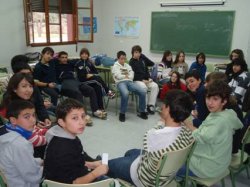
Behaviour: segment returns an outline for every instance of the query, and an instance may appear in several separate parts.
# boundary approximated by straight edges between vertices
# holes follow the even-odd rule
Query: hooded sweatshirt
[[[120,82],[125,81],[133,81],[134,75],[134,73],[130,65],[126,63],[123,64],[125,65],[121,65],[118,61],[116,62],[115,63],[112,68],[112,73],[115,83],[119,84],[118,83]]]
[[[94,161],[83,149],[81,142],[78,137],[71,134],[65,131],[64,129],[57,125],[49,129],[46,134],[46,139],[48,144],[45,155],[44,166],[44,175],[45,179],[51,180],[64,183],[72,184],[75,179],[83,176],[89,173],[88,169],[85,165],[85,161]]]
[[[8,187],[39,187],[39,183],[41,182],[42,174],[43,167],[41,166],[42,160],[38,158],[33,158],[33,152],[34,152],[32,143],[27,140],[18,133],[13,131],[7,131],[4,125],[0,129],[0,168],[7,180]]]
[[[205,120],[198,129],[194,130],[192,134],[195,139],[197,143],[190,162],[190,168],[193,173],[197,176],[201,178],[210,178],[217,177],[221,175],[225,172],[229,165],[231,161],[232,145],[234,131],[243,127],[241,122],[234,111],[230,109],[228,111],[227,109],[220,112],[210,113]]]

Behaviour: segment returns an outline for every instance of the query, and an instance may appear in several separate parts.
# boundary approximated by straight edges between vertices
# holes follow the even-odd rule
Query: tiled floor
[[[107,120],[102,120],[93,118],[94,126],[85,128],[85,132],[79,136],[82,141],[84,146],[84,150],[93,157],[97,156],[98,154],[107,153],[109,154],[109,158],[114,158],[122,156],[128,150],[132,148],[142,148],[142,141],[144,133],[149,129],[156,125],[159,118],[159,114],[150,115],[148,120],[144,120],[136,116],[134,102],[130,101],[129,104],[128,111],[126,115],[126,122],[124,123],[119,122],[118,117],[115,113],[115,100],[111,100],[109,104],[108,110],[108,116]],[[250,187],[250,179],[247,179],[246,173],[244,172],[237,177],[237,187]],[[231,187],[231,181],[228,177],[226,180],[226,187]],[[214,186],[218,187],[222,185],[219,184]]]

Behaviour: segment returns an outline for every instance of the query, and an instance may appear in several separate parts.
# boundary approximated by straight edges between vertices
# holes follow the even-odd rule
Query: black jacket
[[[149,75],[148,67],[153,66],[154,64],[154,62],[153,62],[146,57],[146,56],[142,54],[139,60],[132,58],[130,59],[129,64],[132,68],[132,69],[134,72],[134,81],[138,81],[147,80],[150,78],[150,73]]]
[[[44,173],[45,179],[47,179],[59,182],[65,183],[72,184],[75,179],[83,176],[89,173],[88,169],[85,165],[85,161],[94,161],[83,149],[82,145],[78,137],[74,139],[65,138],[65,137],[54,136],[49,143],[46,152],[44,163]]]

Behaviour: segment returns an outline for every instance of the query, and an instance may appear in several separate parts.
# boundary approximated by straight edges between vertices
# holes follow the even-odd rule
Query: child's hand
[[[197,110],[192,110],[191,115],[195,118],[199,117],[198,116],[198,114]]]
[[[48,87],[51,88],[55,88],[56,84],[57,83],[52,82],[50,83],[48,83]]]
[[[104,165],[102,164],[96,168],[92,171],[93,173],[96,177],[96,178],[101,176],[107,174],[107,173],[109,169],[107,165]]]
[[[50,127],[52,123],[51,122],[49,119],[45,119],[44,122],[44,123],[46,127]]]
[[[91,78],[92,76],[93,78],[93,74],[87,74],[87,79]]]
[[[89,168],[87,169],[94,169],[99,166],[101,165],[101,161],[95,161],[93,162],[85,162],[85,166]]]

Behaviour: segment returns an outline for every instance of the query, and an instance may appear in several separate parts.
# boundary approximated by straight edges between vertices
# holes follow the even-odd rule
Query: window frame
[[[32,15],[31,7],[30,9],[31,0],[23,0],[24,12],[25,28],[26,40],[26,44],[27,46],[36,47],[42,46],[63,45],[68,45],[77,44],[78,42],[87,43],[93,43],[94,41],[93,17],[93,0],[89,0],[90,2],[90,7],[78,7],[78,1],[82,1],[80,0],[72,0],[72,6],[73,10],[72,17],[73,24],[72,22],[73,41],[62,41],[62,32],[61,11],[61,0],[59,2],[59,8],[60,6],[59,15],[60,35],[59,34],[60,40],[60,42],[51,42],[50,39],[50,31],[49,14],[49,5],[48,0],[44,0],[45,14],[45,20],[46,38],[46,42],[40,43],[32,43],[30,36],[29,21],[28,22],[30,12]],[[90,21],[89,23],[85,23],[79,24],[78,21],[78,11],[81,9],[86,9],[90,10]],[[79,40],[79,34],[78,27],[79,25],[86,26],[90,26],[90,39],[88,40]],[[33,31],[34,31],[34,24],[32,27]],[[34,37],[34,32],[33,33],[33,39]]]

